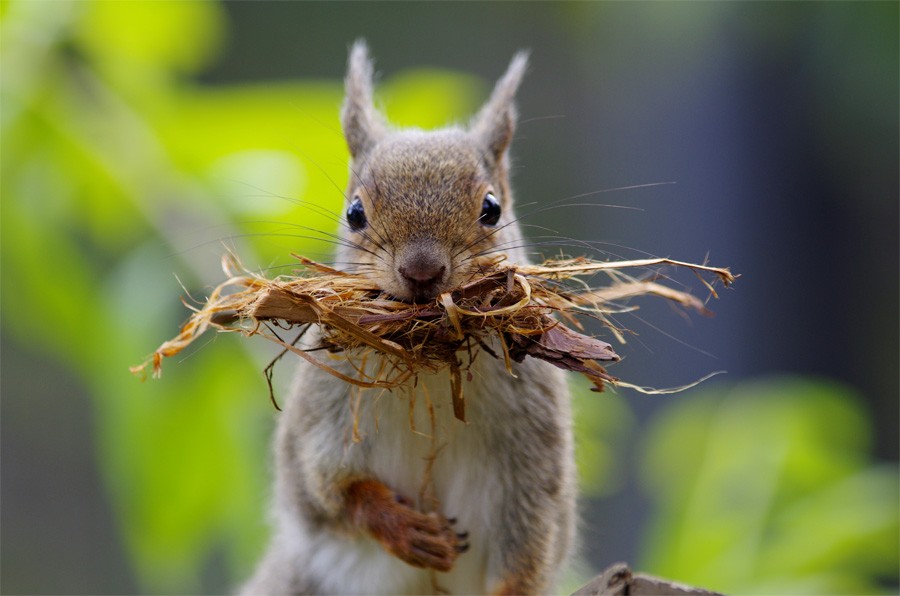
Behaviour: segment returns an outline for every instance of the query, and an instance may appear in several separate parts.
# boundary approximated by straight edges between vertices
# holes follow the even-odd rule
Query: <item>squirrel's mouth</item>
[[[444,292],[450,290],[450,277],[443,274],[431,280],[421,281],[413,281],[405,279],[398,275],[388,283],[379,284],[385,294],[395,300],[406,303],[419,305],[433,303]]]
[[[435,302],[442,293],[452,290],[459,281],[459,271],[453,265],[450,258],[433,258],[430,254],[419,251],[412,251],[393,261],[386,267],[376,267],[368,274],[386,296],[404,303],[421,305]]]
[[[421,245],[417,245],[407,251],[395,262],[393,270],[393,287],[387,290],[404,301],[418,304],[427,303],[435,300],[442,292],[446,291],[448,283],[451,277],[451,260],[440,251],[428,245],[426,250]]]
[[[422,305],[434,302],[441,293],[446,290],[436,288],[432,290],[421,290],[413,292],[393,292],[385,289],[384,294],[394,300],[410,304]]]
[[[424,287],[420,286],[415,288],[412,292],[410,301],[415,304],[421,304],[435,301],[443,291],[439,286],[438,282],[433,284],[430,284]]]

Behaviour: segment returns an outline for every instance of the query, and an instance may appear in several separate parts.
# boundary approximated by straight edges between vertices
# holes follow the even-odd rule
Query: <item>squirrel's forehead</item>
[[[422,132],[420,130],[391,134],[377,145],[365,161],[375,184],[383,180],[404,180],[414,184],[416,180],[432,183],[449,183],[455,179],[471,180],[481,174],[479,156],[465,133],[460,130]]]

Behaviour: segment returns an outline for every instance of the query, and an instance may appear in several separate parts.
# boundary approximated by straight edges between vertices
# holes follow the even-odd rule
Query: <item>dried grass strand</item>
[[[718,297],[707,275],[727,286],[736,278],[726,269],[663,258],[599,262],[581,258],[548,261],[540,265],[509,265],[503,256],[480,261],[470,281],[427,304],[410,304],[389,298],[363,276],[341,271],[294,254],[304,269],[300,275],[270,279],[244,270],[235,255],[227,252],[221,262],[228,279],[214,289],[201,307],[189,307],[194,312],[175,337],[163,343],[144,363],[130,370],[143,375],[149,367],[157,378],[164,359],[179,353],[210,328],[226,332],[240,332],[247,336],[260,335],[337,378],[359,388],[393,389],[413,382],[419,373],[449,369],[454,414],[465,421],[465,402],[459,351],[468,350],[470,366],[472,340],[491,355],[499,357],[488,345],[493,338],[501,345],[503,362],[509,374],[514,375],[514,363],[531,356],[587,376],[601,392],[607,383],[648,393],[665,393],[671,390],[654,390],[626,383],[608,374],[600,362],[613,362],[620,359],[608,344],[581,333],[580,317],[589,316],[602,322],[623,343],[623,333],[607,316],[636,308],[621,303],[639,296],[657,296],[704,314],[711,314],[699,297],[652,279],[637,279],[624,273],[624,269],[662,267],[687,268],[696,274],[713,297]],[[384,357],[374,374],[365,366],[355,367],[355,375],[342,372],[303,348],[287,342],[262,323],[275,320],[282,327],[314,324],[320,326],[321,345],[312,347],[341,355],[350,361],[376,354]],[[592,287],[586,279],[604,271],[613,282],[604,287]]]

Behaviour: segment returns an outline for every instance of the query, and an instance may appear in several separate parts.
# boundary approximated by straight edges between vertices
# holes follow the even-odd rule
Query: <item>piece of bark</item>
[[[723,596],[721,593],[681,584],[664,579],[638,573],[634,574],[626,563],[615,563],[573,594],[573,596],[663,596],[674,595]]]
[[[580,359],[606,361],[618,361],[619,357],[614,351],[610,344],[577,332],[561,324],[557,324],[543,333],[537,343],[541,349],[536,351],[548,351],[569,356]]]
[[[510,359],[520,363],[528,356],[544,360],[562,369],[583,374],[594,384],[594,390],[603,392],[604,384],[608,382],[616,383],[618,379],[608,374],[598,362],[615,362],[620,359],[610,345],[595,338],[577,332],[559,323],[554,324],[548,320],[550,324],[546,330],[536,336],[513,333],[507,334]]]

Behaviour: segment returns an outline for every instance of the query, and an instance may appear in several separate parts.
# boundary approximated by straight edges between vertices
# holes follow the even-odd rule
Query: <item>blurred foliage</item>
[[[629,474],[624,468],[628,459],[623,451],[631,438],[636,422],[633,414],[624,397],[611,391],[601,394],[591,391],[591,384],[579,374],[570,380],[579,484],[581,495],[586,498],[604,497],[621,490]]]
[[[2,19],[2,237],[3,331],[67,364],[83,378],[95,399],[97,449],[107,486],[142,587],[150,591],[198,591],[202,572],[214,557],[224,563],[235,583],[247,572],[265,540],[266,458],[271,412],[261,371],[265,360],[230,337],[171,366],[160,382],[141,384],[127,369],[174,332],[185,315],[179,281],[198,298],[219,276],[216,263],[224,242],[235,247],[250,268],[287,266],[291,251],[328,258],[325,233],[336,229],[346,171],[346,149],[338,128],[341,80],[203,88],[188,80],[216,54],[225,34],[219,5],[205,2],[4,2]],[[468,112],[482,86],[471,78],[423,70],[384,84],[385,109],[395,119],[432,127]]]
[[[900,480],[896,464],[876,464],[871,461],[871,427],[856,394],[842,386],[828,382],[786,377],[739,385],[728,391],[713,389],[672,401],[650,428],[643,469],[645,486],[655,502],[656,516],[646,537],[646,571],[728,593],[791,594],[865,594],[896,591],[900,569],[900,516],[897,505]]]

